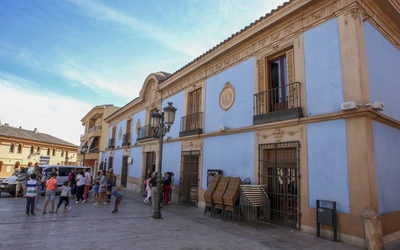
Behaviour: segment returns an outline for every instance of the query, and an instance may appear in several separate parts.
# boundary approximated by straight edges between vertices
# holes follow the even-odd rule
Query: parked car
[[[55,194],[59,194],[61,192],[60,189],[64,182],[68,180],[68,175],[71,169],[82,170],[89,167],[76,166],[66,165],[43,165],[41,166],[47,180],[49,178],[53,168],[56,168],[58,176],[57,177],[57,185],[58,187]],[[15,195],[17,179],[16,172],[14,172],[13,175],[7,178],[0,183],[0,192],[6,192],[12,195]],[[33,168],[34,167],[32,167],[28,169],[28,177],[31,173],[32,175]],[[42,194],[40,195],[44,195],[44,191],[40,193]],[[22,195],[22,190],[20,194]]]

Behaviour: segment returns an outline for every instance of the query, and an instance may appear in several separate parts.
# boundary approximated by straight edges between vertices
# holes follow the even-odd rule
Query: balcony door
[[[268,61],[269,71],[269,89],[270,89],[269,93],[270,111],[276,111],[280,110],[287,109],[288,105],[288,101],[286,97],[288,92],[287,87],[288,82],[286,77],[287,73],[287,66],[286,53],[272,60]]]
[[[189,93],[188,106],[188,113],[187,111],[188,118],[186,124],[186,131],[195,129],[200,128],[201,124],[199,124],[200,120],[197,114],[197,113],[201,112],[201,104],[202,92],[201,88]]]

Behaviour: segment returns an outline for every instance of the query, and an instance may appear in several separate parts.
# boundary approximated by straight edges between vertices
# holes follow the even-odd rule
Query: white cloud
[[[138,20],[136,18],[125,15],[104,5],[98,4],[97,2],[87,1],[82,1],[70,0],[75,4],[81,8],[88,16],[102,20],[107,19],[112,22],[129,27],[132,31],[139,32],[140,36],[152,39],[175,51],[179,51],[192,57],[196,57],[207,50],[202,42],[197,42],[193,39],[190,43],[182,39],[184,34],[178,34],[169,32],[158,26]]]
[[[20,78],[4,74],[0,72],[0,86],[1,92],[0,111],[1,109],[0,119],[2,123],[9,123],[10,126],[31,130],[37,128],[39,132],[49,134],[58,138],[74,144],[79,145],[80,136],[83,132],[83,127],[80,121],[83,117],[93,106],[90,104],[63,96],[56,93],[29,87],[38,85]]]

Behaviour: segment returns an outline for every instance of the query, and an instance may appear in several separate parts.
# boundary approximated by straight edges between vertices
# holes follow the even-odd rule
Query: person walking
[[[77,187],[76,190],[76,203],[79,203],[79,200],[82,200],[82,203],[84,203],[84,198],[83,198],[85,183],[86,183],[86,179],[84,175],[83,174],[82,170],[80,170],[77,175],[76,178]]]
[[[27,199],[26,206],[26,216],[33,215],[35,215],[35,199],[37,195],[38,191],[38,182],[36,179],[36,173],[35,175],[34,173],[30,175],[30,181],[29,179],[26,183],[26,201]]]
[[[90,188],[92,184],[92,177],[89,170],[88,169],[84,169],[83,171],[85,178],[85,184],[84,188],[83,201],[82,203],[85,203],[87,199]]]
[[[107,178],[103,170],[100,170],[100,177],[101,175],[99,182],[99,197],[97,201],[98,202],[93,203],[93,205],[99,205],[99,204],[102,198],[103,199],[103,203],[104,205],[108,204],[107,201],[107,196],[106,192],[107,186]]]
[[[153,175],[152,173],[152,176],[146,180],[146,186],[147,196],[144,201],[145,203],[149,203],[150,201],[150,199],[152,195],[152,187],[150,182],[151,178],[155,177]]]
[[[57,213],[58,210],[62,203],[65,202],[64,209],[64,211],[70,211],[71,207],[69,205],[69,197],[71,197],[71,188],[69,182],[70,181],[65,181],[63,184],[62,188],[61,186],[61,191],[59,199],[59,203],[58,204],[55,212]]]
[[[49,200],[51,203],[51,209],[50,213],[54,213],[54,202],[56,193],[57,183],[56,176],[58,175],[55,173],[51,173],[50,178],[46,183],[46,190],[45,201],[43,210],[43,214],[47,213],[46,210]]]

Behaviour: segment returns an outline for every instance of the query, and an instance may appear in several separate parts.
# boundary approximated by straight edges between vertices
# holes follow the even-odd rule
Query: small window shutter
[[[286,52],[287,71],[287,80],[288,84],[290,84],[294,82],[294,64],[293,53],[293,49],[290,50]],[[289,90],[289,108],[294,108],[294,85],[290,85]]]
[[[260,58],[262,59],[259,59],[257,64],[258,68],[258,93],[265,91],[265,83],[264,85],[265,79],[265,68],[264,63],[265,59],[264,58]]]

